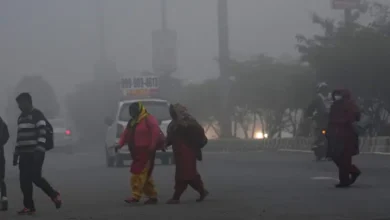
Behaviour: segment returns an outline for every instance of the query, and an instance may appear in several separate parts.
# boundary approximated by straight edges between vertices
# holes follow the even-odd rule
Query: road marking
[[[312,180],[337,180],[338,182],[338,179],[337,178],[329,177],[320,176],[318,177],[311,177]]]

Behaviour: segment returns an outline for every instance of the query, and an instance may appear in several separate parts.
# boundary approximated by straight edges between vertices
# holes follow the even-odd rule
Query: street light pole
[[[219,76],[220,86],[221,106],[220,119],[221,137],[231,137],[231,120],[230,118],[231,114],[231,110],[228,105],[230,88],[231,83],[229,78],[231,75],[229,68],[230,59],[229,42],[228,12],[228,4],[227,0],[218,0],[218,27],[219,49],[219,60],[220,78]]]
[[[107,52],[106,43],[105,27],[104,20],[105,20],[104,15],[104,0],[96,0],[96,15],[97,29],[97,33],[99,48],[99,59],[95,65],[95,71],[94,69],[95,77],[96,79],[104,82],[107,81],[113,80],[117,80],[118,74],[116,67],[115,61],[109,60]]]
[[[166,4],[167,4],[166,0],[161,0],[161,18],[162,26],[162,30],[166,30],[167,28],[166,10]]]
[[[344,18],[345,24],[348,24],[351,20],[352,12],[351,14],[351,9],[344,9]]]
[[[106,59],[107,59],[106,48],[105,41],[104,16],[103,0],[97,0],[97,8],[96,13],[98,25],[99,32],[98,30],[99,47],[99,51],[100,59],[102,61]]]

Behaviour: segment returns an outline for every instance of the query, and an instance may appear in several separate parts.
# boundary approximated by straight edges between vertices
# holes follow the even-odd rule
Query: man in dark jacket
[[[0,116],[0,207],[1,211],[6,211],[8,208],[8,204],[6,186],[4,179],[5,177],[5,161],[4,150],[4,146],[8,141],[9,137],[9,133],[8,128],[6,124],[2,119]]]
[[[27,93],[21,93],[16,99],[16,100],[21,111],[21,114],[18,119],[17,143],[15,148],[14,165],[17,165],[19,159],[20,183],[24,198],[24,208],[17,214],[31,214],[35,213],[35,207],[33,199],[33,183],[40,188],[51,198],[57,209],[61,207],[62,203],[59,193],[53,189],[50,185],[42,176],[42,168],[45,157],[45,153],[49,146],[47,143],[48,132],[51,132],[50,125],[42,112],[32,106],[32,97]]]

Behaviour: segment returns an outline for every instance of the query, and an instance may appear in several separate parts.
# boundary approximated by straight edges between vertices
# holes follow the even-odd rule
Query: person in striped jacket
[[[18,105],[21,111],[18,121],[17,139],[14,157],[14,165],[19,164],[20,176],[20,184],[24,199],[23,202],[24,208],[17,213],[22,215],[27,214],[31,214],[35,213],[35,207],[33,199],[33,183],[40,188],[50,197],[57,208],[61,208],[62,202],[59,193],[55,190],[52,187],[42,176],[42,168],[45,157],[45,153],[48,147],[46,140],[48,130],[50,125],[42,112],[33,107],[32,98],[29,93],[21,93],[16,99]]]

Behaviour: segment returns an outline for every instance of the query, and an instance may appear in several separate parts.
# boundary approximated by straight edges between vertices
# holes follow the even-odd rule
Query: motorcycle
[[[315,146],[312,149],[314,153],[316,161],[320,161],[326,159],[327,159],[327,154],[328,142],[326,136],[326,129],[321,129],[321,133],[317,135],[316,139],[314,143]]]

